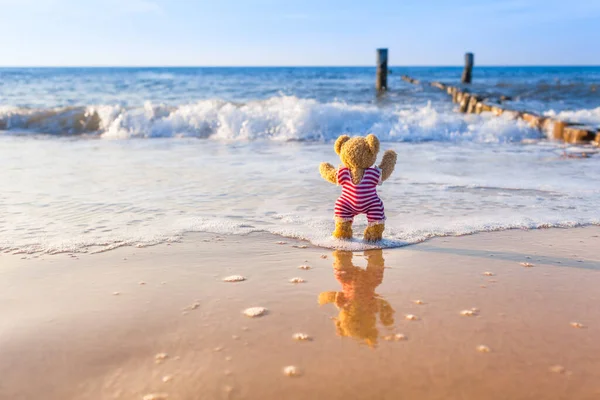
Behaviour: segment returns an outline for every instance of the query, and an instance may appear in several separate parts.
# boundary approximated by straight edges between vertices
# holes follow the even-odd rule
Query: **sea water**
[[[399,155],[395,173],[378,189],[386,207],[387,225],[383,247],[403,246],[433,237],[517,228],[566,227],[600,223],[600,158],[591,147],[566,146],[546,139],[544,134],[510,118],[459,114],[446,94],[432,87],[407,84],[398,78],[405,73],[425,81],[458,82],[460,68],[397,68],[393,68],[389,81],[390,90],[384,97],[375,95],[373,68],[192,68],[0,69],[0,251],[13,253],[102,251],[124,245],[142,246],[177,240],[186,232],[199,231],[243,235],[253,232],[269,232],[286,237],[300,238],[324,247],[357,249],[370,247],[358,240],[366,222],[363,216],[356,217],[356,240],[349,242],[332,240],[333,205],[341,189],[320,179],[317,166],[323,161],[339,164],[331,144],[339,134],[362,135],[373,132],[380,137],[382,150],[394,149]],[[508,105],[591,125],[600,125],[600,67],[475,68],[473,90],[493,96],[508,95],[514,99]],[[585,152],[590,158],[564,157]]]

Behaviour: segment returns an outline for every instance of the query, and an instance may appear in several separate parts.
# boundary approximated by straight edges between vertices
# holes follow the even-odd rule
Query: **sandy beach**
[[[404,248],[353,253],[327,250],[265,234],[241,236],[187,234],[182,242],[143,248],[125,247],[99,254],[1,255],[0,282],[0,399],[49,399],[400,399],[600,399],[599,287],[600,283],[599,227],[526,231],[516,230],[436,239]],[[264,316],[249,318],[242,313],[248,307],[265,307]],[[229,283],[222,279],[232,275],[242,275],[246,281]],[[283,368],[294,365],[297,376],[286,376]],[[295,333],[307,334],[309,340],[296,340]],[[292,278],[302,278],[302,283],[290,283]]]
[[[0,400],[600,400],[600,54],[597,49],[600,1],[511,0],[487,2],[335,1],[223,1],[203,2],[154,0],[52,1],[0,1],[0,24],[4,31],[0,67]]]

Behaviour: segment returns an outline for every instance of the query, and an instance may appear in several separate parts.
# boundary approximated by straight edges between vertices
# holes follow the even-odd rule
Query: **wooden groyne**
[[[430,82],[429,85],[444,91],[451,97],[453,102],[459,105],[459,111],[463,113],[471,113],[480,114],[486,112],[490,112],[497,116],[503,115],[507,115],[514,119],[519,119],[524,121],[531,127],[548,134],[551,138],[575,144],[594,144],[600,147],[600,127],[594,127],[580,124],[551,117],[543,116],[533,112],[509,109],[505,104],[512,99],[506,96],[501,96],[495,99],[490,99],[489,96],[479,95],[465,88],[449,85],[439,82]],[[402,79],[407,82],[413,84],[422,84],[419,80],[403,75]]]

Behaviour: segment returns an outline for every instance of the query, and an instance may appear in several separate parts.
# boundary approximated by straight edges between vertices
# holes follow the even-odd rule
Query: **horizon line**
[[[35,68],[133,68],[376,68],[376,65],[277,65],[145,65],[141,64],[137,65],[95,65],[92,64],[88,65],[0,65],[0,69]],[[557,68],[574,67],[600,67],[600,64],[509,64],[505,65],[491,64],[475,64],[474,68],[480,67],[493,68],[510,68],[553,67]],[[388,68],[463,68],[464,64],[443,65],[413,64],[406,64],[404,65],[388,65]]]

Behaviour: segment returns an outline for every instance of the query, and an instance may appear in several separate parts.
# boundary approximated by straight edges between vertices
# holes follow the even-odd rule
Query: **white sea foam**
[[[464,115],[453,112],[451,108],[436,108],[430,104],[423,106],[380,106],[372,104],[349,104],[341,102],[320,103],[314,100],[297,98],[292,96],[278,96],[269,99],[238,104],[219,100],[207,100],[175,107],[149,103],[140,108],[129,108],[113,105],[65,108],[61,109],[33,110],[10,107],[0,108],[0,126],[10,130],[43,133],[64,134],[95,133],[106,139],[186,137],[207,138],[224,141],[244,141],[261,140],[284,141],[330,141],[345,133],[358,134],[375,133],[384,141],[401,142],[421,142],[432,141],[455,142],[507,142],[540,137],[539,133],[520,122],[488,115]]]
[[[564,111],[558,112],[551,110],[544,114],[551,117],[556,117],[557,119],[572,122],[600,127],[600,107],[593,109],[585,109],[568,111]]]
[[[358,134],[375,133],[384,141],[412,142],[433,141],[467,141],[490,142],[518,141],[524,138],[539,137],[538,133],[515,121],[494,118],[490,116],[470,116],[466,118],[460,114],[435,110],[431,105],[405,109],[386,107],[382,108],[374,105],[351,105],[340,102],[321,104],[314,100],[299,99],[295,97],[277,97],[262,101],[255,101],[240,105],[216,100],[205,101],[173,108],[148,104],[142,109],[126,109],[111,107],[92,109],[100,115],[102,138],[159,137],[188,136],[230,141],[266,139],[278,141],[301,140],[333,140],[341,134],[348,132]]]

